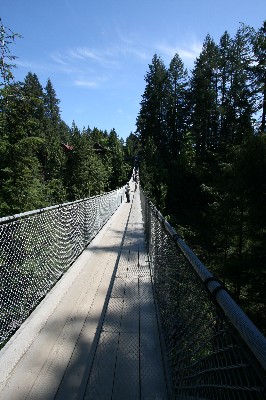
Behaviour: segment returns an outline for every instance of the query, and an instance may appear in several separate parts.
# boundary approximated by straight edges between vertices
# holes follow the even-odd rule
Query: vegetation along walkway
[[[0,400],[97,399],[167,399],[167,394],[151,280],[151,274],[145,244],[139,192],[131,192],[132,203],[123,203],[92,242],[16,333],[0,353]]]

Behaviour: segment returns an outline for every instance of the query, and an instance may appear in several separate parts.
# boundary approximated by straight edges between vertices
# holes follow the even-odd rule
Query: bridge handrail
[[[99,198],[106,193],[105,193],[97,195],[86,198],[84,198],[70,202],[61,203],[57,205],[50,206],[21,213],[16,214],[3,217],[0,218],[0,225],[9,222],[24,218],[38,214],[49,211],[58,209],[80,203],[85,202],[85,201]],[[122,195],[123,191],[123,187],[119,189],[108,192],[109,194],[116,193],[117,193],[118,190]]]
[[[145,194],[141,188],[141,202],[149,255],[154,278],[155,296],[159,312],[166,351],[172,377],[175,396],[212,399],[263,399],[266,392],[266,339],[263,335],[232,298],[223,285],[206,267],[183,240],[179,236],[176,231],[167,221]]]
[[[175,230],[156,208],[151,202],[151,206],[153,210],[157,215],[158,219],[163,223],[165,228],[172,237],[192,266],[199,277],[206,286],[211,294],[215,294],[215,298],[225,314],[237,330],[257,359],[266,371],[266,338],[231,297],[221,282],[217,279],[214,276],[199,259],[184,241],[180,238]]]
[[[40,301],[77,258],[115,211],[121,203],[124,195],[124,188],[120,188],[111,192],[71,202],[1,218],[0,223],[0,349],[25,320]]]

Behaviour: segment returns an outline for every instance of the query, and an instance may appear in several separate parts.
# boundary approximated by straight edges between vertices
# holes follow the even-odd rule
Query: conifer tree
[[[112,172],[110,178],[110,189],[114,189],[123,185],[128,177],[129,172],[124,161],[124,154],[123,145],[119,139],[115,130],[116,129],[112,129],[109,134],[108,142],[108,146],[109,154],[108,156],[109,162],[112,168]]]
[[[136,124],[137,128],[136,132],[139,136],[140,144],[142,148],[141,161],[142,159],[142,183],[153,200],[160,198],[161,204],[161,209],[164,209],[166,191],[165,174],[167,174],[164,163],[165,159],[165,152],[167,149],[166,112],[166,102],[168,95],[168,81],[167,70],[161,58],[154,54],[152,62],[149,66],[149,70],[145,77],[146,87],[140,104],[141,108],[137,118]]]
[[[229,143],[234,144],[240,144],[250,136],[254,132],[253,121],[253,117],[255,110],[255,105],[256,95],[252,81],[251,71],[252,59],[252,40],[253,30],[245,25],[241,24],[232,42],[231,56],[229,61],[231,65],[230,88],[228,94],[229,104],[231,108],[232,120],[231,118],[229,129],[230,134],[229,139]]]
[[[253,39],[254,62],[253,67],[254,79],[259,97],[257,103],[257,110],[261,113],[261,117],[259,125],[259,132],[263,135],[266,131],[266,21],[264,21],[262,26],[254,36]]]
[[[69,141],[67,140],[62,142],[61,137],[61,130],[62,126],[61,122],[59,103],[60,102],[56,95],[55,90],[50,79],[49,78],[44,89],[44,101],[45,123],[45,142],[42,151],[42,161],[45,181],[46,193],[47,198],[51,204],[56,204],[65,201],[66,197],[66,192],[63,186],[63,175],[67,157],[63,150],[62,146]]]
[[[27,125],[27,136],[35,136],[44,137],[44,120],[45,116],[44,99],[44,94],[43,89],[36,74],[29,72],[26,76],[24,81],[23,90],[24,97],[25,101],[25,111],[26,113],[25,118]]]
[[[155,54],[153,57],[152,62],[149,66],[149,72],[146,73],[145,79],[146,85],[144,93],[142,96],[141,107],[136,124],[138,133],[139,133],[141,142],[145,144],[149,138],[153,138],[157,146],[164,145],[165,143],[165,110],[166,94],[167,72],[165,66],[160,57]]]
[[[137,135],[131,132],[127,138],[126,139],[124,147],[125,155],[125,160],[130,167],[132,167],[132,165],[134,165],[136,156],[138,158],[140,150],[139,139]]]
[[[39,153],[44,141],[43,136],[43,110],[42,91],[38,81],[37,77],[32,75],[27,82],[9,85],[4,92],[7,97],[3,99],[5,105],[4,116],[4,125],[5,123],[4,137],[6,145],[5,160],[5,164],[3,168],[3,182],[2,191],[4,198],[4,204],[8,204],[8,208],[6,212],[10,213],[26,211],[32,209],[42,207],[46,205],[43,187],[43,180],[42,171],[39,159]],[[30,87],[32,83],[32,93]]]
[[[13,82],[13,76],[12,69],[16,67],[16,66],[13,62],[17,57],[11,54],[10,45],[15,42],[15,38],[21,38],[21,35],[15,33],[10,29],[4,26],[1,17],[0,19],[0,79],[1,77],[0,84],[0,88],[9,84]]]
[[[177,53],[171,61],[168,71],[168,89],[166,111],[166,122],[167,142],[169,149],[169,153],[171,157],[174,161],[180,154],[184,141],[188,123],[188,97],[187,93],[188,89],[188,74],[181,59]]]
[[[218,133],[219,126],[218,109],[218,54],[218,47],[210,36],[208,34],[204,42],[202,51],[196,61],[191,80],[192,114],[191,118],[192,127],[192,131],[195,138],[196,151],[198,162],[200,163],[206,160],[207,154],[217,150],[219,134]]]
[[[219,125],[220,129],[219,140],[219,150],[223,155],[223,150],[225,149],[230,138],[230,132],[233,115],[233,111],[230,104],[230,98],[229,93],[231,85],[231,77],[233,72],[232,67],[231,57],[232,45],[232,40],[228,32],[226,30],[220,39],[219,48],[219,84],[218,88],[219,92],[219,107],[220,121]]]

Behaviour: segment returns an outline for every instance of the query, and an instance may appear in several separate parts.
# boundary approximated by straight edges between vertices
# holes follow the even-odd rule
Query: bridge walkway
[[[114,400],[167,399],[166,382],[159,337],[156,312],[153,297],[152,276],[146,250],[139,194],[139,190],[131,193],[132,199],[131,203],[123,203],[78,259],[64,275],[0,352],[0,400],[37,400],[110,399]]]

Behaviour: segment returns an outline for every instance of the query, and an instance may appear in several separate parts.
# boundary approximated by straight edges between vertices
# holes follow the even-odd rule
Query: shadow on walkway
[[[122,204],[115,214],[71,268],[18,331],[1,353],[0,372],[5,371],[0,382],[0,400],[45,399],[114,399],[167,399],[167,394],[152,286],[152,275],[146,250],[141,213],[139,194],[137,190],[134,194],[132,204]],[[11,363],[7,368],[8,359]],[[13,356],[17,350],[17,357]]]

